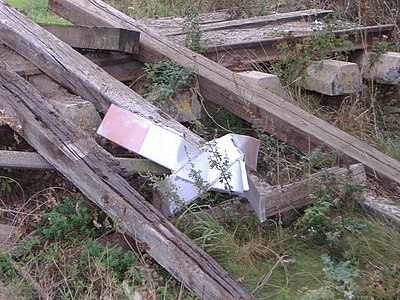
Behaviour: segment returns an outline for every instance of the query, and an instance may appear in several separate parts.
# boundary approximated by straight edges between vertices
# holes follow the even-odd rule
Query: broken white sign
[[[259,144],[258,140],[248,136],[229,134],[209,142],[199,149],[187,141],[182,134],[172,129],[155,124],[149,120],[112,104],[96,133],[171,170],[172,174],[158,185],[157,193],[163,199],[162,210],[165,215],[169,216],[182,207],[182,204],[188,204],[209,189],[236,194],[244,198],[248,199],[261,222],[265,221],[265,203],[261,200],[258,192],[254,185],[248,177],[247,171],[256,169]]]

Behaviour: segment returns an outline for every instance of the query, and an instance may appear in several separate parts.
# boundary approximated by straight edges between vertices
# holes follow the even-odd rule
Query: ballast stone
[[[356,63],[345,62],[336,60],[313,61],[307,69],[307,89],[309,90],[318,92],[325,95],[333,96],[356,93],[362,91],[362,78],[361,73]]]
[[[286,100],[290,100],[280,81],[277,75],[270,74],[266,73],[257,71],[245,71],[237,73],[241,78],[253,84],[266,89],[270,92]]]
[[[356,58],[356,62],[362,71],[362,75],[365,79],[369,80],[373,80],[379,83],[394,85],[400,85],[400,52],[388,52],[375,57],[376,54],[369,52],[368,53],[362,52]]]

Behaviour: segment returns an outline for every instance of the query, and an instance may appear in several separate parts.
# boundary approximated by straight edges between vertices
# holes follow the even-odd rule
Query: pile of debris
[[[260,87],[244,76],[239,75],[212,61],[177,44],[138,21],[132,19],[98,0],[49,0],[49,8],[75,24],[90,26],[103,26],[107,28],[70,26],[62,30],[49,26],[41,27],[0,1],[0,41],[2,49],[0,56],[0,124],[9,126],[35,148],[38,153],[1,152],[0,158],[1,167],[54,168],[66,177],[89,199],[115,220],[123,231],[146,245],[147,252],[167,270],[203,299],[253,299],[252,295],[230,277],[215,261],[172,225],[160,211],[146,201],[123,177],[128,172],[124,165],[96,143],[91,134],[101,122],[95,111],[106,114],[98,133],[163,166],[174,174],[164,182],[164,186],[172,187],[186,204],[191,201],[201,192],[195,182],[202,181],[205,189],[227,190],[248,199],[261,221],[270,216],[307,204],[307,190],[300,192],[305,183],[281,187],[271,187],[255,173],[258,141],[249,137],[230,135],[208,143],[161,110],[155,107],[110,74],[127,78],[126,69],[107,66],[107,57],[100,57],[90,52],[85,56],[71,48],[102,49],[123,52],[132,64],[150,63],[167,57],[197,73],[201,95],[208,101],[212,101],[229,110],[245,120],[252,121],[244,108],[248,108],[267,130],[297,149],[306,153],[321,145],[341,152],[343,164],[360,163],[347,169],[331,169],[332,173],[352,173],[356,181],[365,181],[365,172],[390,184],[400,184],[400,163],[390,158],[371,147]],[[161,199],[161,210],[168,216],[175,211],[177,203],[165,201],[168,190],[161,187],[155,192]],[[84,115],[72,116],[73,123],[66,119],[71,104],[89,108]],[[78,126],[85,117],[95,122],[85,124],[87,132]],[[399,211],[390,204],[384,207],[385,214],[390,210],[399,216]],[[109,38],[99,43],[99,35]],[[59,103],[59,98],[68,98],[66,102]],[[69,35],[61,41],[57,36]],[[367,203],[376,210],[381,209]]]

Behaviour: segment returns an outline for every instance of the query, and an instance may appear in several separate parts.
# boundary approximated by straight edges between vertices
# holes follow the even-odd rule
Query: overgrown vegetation
[[[390,87],[372,82],[365,82],[363,91],[357,94],[334,98],[327,96],[312,94],[306,91],[307,83],[307,69],[313,61],[333,58],[343,60],[348,60],[352,43],[348,39],[347,35],[336,36],[332,31],[337,26],[331,25],[315,33],[301,42],[293,45],[286,42],[281,43],[277,47],[280,57],[276,62],[271,65],[270,71],[278,75],[288,90],[292,101],[321,118],[337,126],[341,129],[373,145],[394,158],[399,159],[398,151],[399,137],[397,130],[400,124],[398,110],[400,98],[395,91],[395,87]],[[387,35],[383,35],[371,44],[372,51],[369,62],[371,66],[376,63],[380,55],[390,50],[395,52],[399,47],[397,31],[395,31],[389,44]]]
[[[288,9],[281,6],[279,2],[275,0],[273,1],[260,0],[254,1],[244,0],[218,0],[220,1],[206,0],[187,1],[181,0],[141,0],[137,1],[125,0],[120,1],[114,0],[108,0],[107,2],[124,12],[136,18],[153,18],[165,16],[181,16],[189,14],[194,11],[197,13],[204,13],[219,10],[226,10],[229,15],[233,18],[240,18],[256,16],[265,14],[270,9],[274,9],[278,8],[282,11]]]
[[[222,214],[215,215],[212,211],[192,205],[178,220],[176,225],[193,239],[197,244],[208,252],[238,280],[259,299],[368,299],[375,296],[377,299],[396,298],[400,296],[400,280],[395,278],[391,270],[398,270],[398,260],[400,253],[400,248],[397,243],[400,239],[400,234],[396,229],[364,216],[362,211],[355,201],[358,189],[357,184],[346,178],[339,179],[342,183],[338,186],[332,182],[333,178],[327,178],[325,184],[321,184],[321,193],[311,197],[315,204],[306,209],[305,214],[294,224],[285,227],[277,220],[269,220],[264,224],[259,224],[254,216],[237,217],[236,212],[226,208]],[[386,277],[380,274],[380,270],[385,270]]]
[[[158,93],[156,104],[158,107],[165,101],[169,99],[173,94],[185,88],[188,88],[192,86],[194,79],[194,74],[189,70],[183,67],[177,63],[168,59],[163,60],[152,64],[145,64],[145,74],[146,78],[150,81],[150,85],[147,86],[147,91],[152,91]]]
[[[281,56],[276,63],[273,64],[271,70],[282,79],[284,84],[290,88],[297,89],[304,89],[306,86],[306,70],[312,61],[315,61],[330,58],[346,59],[348,53],[353,45],[348,39],[347,35],[336,36],[332,31],[332,27],[328,27],[316,32],[309,37],[300,42],[293,45],[286,42],[279,44],[277,48]],[[340,47],[341,51],[336,50]]]
[[[199,202],[207,205],[192,204],[177,220],[175,225],[216,259],[237,280],[259,299],[400,299],[400,233],[396,228],[367,214],[356,201],[360,187],[349,178],[335,178],[328,175],[316,186],[310,186],[310,206],[299,212],[294,220],[284,224],[282,215],[261,225],[253,214],[240,217],[232,209],[225,209],[219,214],[206,204],[223,201],[221,195],[208,195]],[[117,234],[111,221],[76,195],[76,191],[70,192],[70,197],[56,197],[46,189],[36,188],[46,201],[41,203],[35,195],[27,199],[24,193],[24,185],[17,182],[8,171],[0,177],[0,199],[3,206],[0,217],[27,227],[22,237],[35,230],[33,234],[25,238],[14,251],[1,251],[0,256],[0,282],[8,285],[3,294],[13,294],[20,298],[34,298],[39,295],[65,299],[138,299],[195,299],[193,295],[181,291],[179,284],[142,252],[137,245],[128,244],[123,250],[118,243],[106,243],[108,238]],[[364,92],[346,97],[330,98],[307,93],[305,89],[305,70],[312,60],[327,58],[347,59],[351,45],[346,36],[335,37],[330,27],[295,45],[284,43],[279,46],[280,58],[270,69],[278,75],[285,84],[293,101],[320,117],[353,134],[400,160],[400,108],[399,97],[392,88],[365,82]],[[170,15],[186,15],[187,45],[194,51],[202,53],[199,13],[224,8],[234,17],[253,16],[267,12],[272,7],[275,12],[316,6],[335,9],[331,20],[342,19],[365,25],[399,22],[399,3],[395,1],[372,0],[364,1],[343,1],[339,0],[286,2],[271,1],[172,1],[166,0],[109,1],[114,5],[137,18]],[[189,124],[194,131],[209,140],[230,132],[253,135],[260,138],[259,173],[273,185],[289,183],[337,164],[338,153],[318,148],[307,155],[301,154],[266,132],[262,125],[247,109],[252,126],[211,103],[203,103],[205,114],[202,120]],[[147,65],[146,74],[151,89],[159,89],[161,103],[179,90],[194,86],[194,74],[169,60]],[[45,11],[47,1],[7,0],[37,22],[64,22]],[[379,55],[388,50],[387,37],[383,37],[372,45],[376,54],[371,56],[371,64],[375,63]],[[219,154],[215,160],[216,167],[223,168],[225,159]],[[22,201],[17,206],[7,209],[15,198]],[[394,51],[399,46],[395,33]]]
[[[2,295],[19,295],[24,298],[29,298],[36,294],[49,299],[135,299],[139,297],[143,299],[175,299],[180,292],[176,282],[156,265],[146,258],[146,254],[142,254],[139,250],[133,251],[132,245],[126,244],[129,249],[105,241],[111,233],[116,234],[109,219],[102,215],[95,209],[88,207],[81,198],[77,199],[66,198],[47,213],[43,214],[41,220],[37,222],[35,234],[28,237],[19,243],[16,249],[0,253],[0,281],[8,285],[7,289],[2,291]],[[186,293],[185,298],[194,299],[191,295]],[[26,287],[31,286],[30,292]]]

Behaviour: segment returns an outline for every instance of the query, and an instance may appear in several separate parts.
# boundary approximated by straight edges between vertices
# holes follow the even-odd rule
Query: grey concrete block
[[[307,69],[307,89],[331,96],[355,93],[362,91],[362,78],[361,73],[356,63],[345,62],[334,60],[322,60],[324,61],[313,62]]]
[[[366,79],[375,81],[379,83],[389,84],[396,85],[400,85],[400,53],[396,52],[388,52],[380,55],[376,57],[376,54],[370,53],[361,52],[357,55],[355,60],[362,72],[362,76]]]
[[[40,75],[30,76],[28,80],[41,94],[49,100],[49,101],[62,116],[68,119],[81,128],[91,133],[95,132],[101,121],[96,109],[92,103],[84,99],[69,92],[49,77],[46,75],[42,74]]]
[[[82,129],[87,131],[91,133],[95,132],[100,124],[101,120],[97,112],[97,111],[92,103],[74,95],[70,94],[69,96],[64,96],[60,98],[48,98],[49,101],[62,116],[68,119],[78,126]]]
[[[270,74],[266,73],[257,71],[246,71],[237,73],[240,77],[249,82],[258,86],[266,89],[270,92],[286,100],[290,100],[280,81],[277,75]]]

